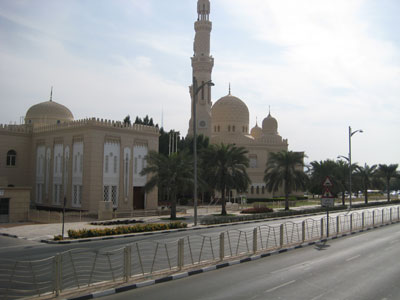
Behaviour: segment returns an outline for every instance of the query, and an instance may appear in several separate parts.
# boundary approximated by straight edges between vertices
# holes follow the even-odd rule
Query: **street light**
[[[193,99],[193,141],[194,163],[194,226],[197,226],[197,125],[196,114],[197,94],[198,94],[200,90],[202,90],[204,86],[214,86],[214,83],[210,80],[201,84],[198,88],[197,84],[197,80],[193,75],[193,83],[192,87]]]
[[[351,137],[358,132],[363,133],[363,130],[359,129],[359,130],[352,131],[350,125],[349,127],[349,155],[348,157],[342,156],[338,156],[338,158],[343,158],[347,160],[349,164],[349,189],[350,205],[349,209],[351,209],[352,205],[352,171],[351,152]]]

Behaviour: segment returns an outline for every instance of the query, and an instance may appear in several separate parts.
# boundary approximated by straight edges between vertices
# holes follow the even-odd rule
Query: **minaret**
[[[211,76],[214,63],[214,59],[210,54],[210,35],[212,28],[212,24],[209,20],[210,8],[210,0],[198,0],[197,6],[198,18],[194,25],[195,30],[194,49],[194,54],[191,59],[192,65],[192,75],[197,81],[197,86],[200,87],[205,82],[211,80]],[[198,135],[202,134],[209,137],[211,136],[211,109],[212,105],[211,98],[211,86],[206,85],[197,94],[196,116],[197,122],[197,133]],[[189,126],[188,135],[193,135],[193,97],[192,84],[189,88],[192,101],[191,110],[191,118],[189,122]]]

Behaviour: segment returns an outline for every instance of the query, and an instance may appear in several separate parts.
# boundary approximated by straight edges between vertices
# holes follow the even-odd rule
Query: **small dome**
[[[70,110],[65,106],[53,101],[47,101],[32,106],[28,110],[25,117],[25,123],[38,125],[55,124],[64,122],[73,121],[74,118]]]
[[[278,132],[278,124],[277,120],[274,117],[273,118],[269,112],[269,115],[263,120],[262,127],[263,132],[269,134],[277,134]]]
[[[223,123],[230,122],[246,124],[248,127],[249,119],[249,111],[245,103],[240,99],[229,94],[229,95],[221,98],[213,105],[212,110],[212,119],[213,123]]]
[[[256,139],[261,138],[263,134],[263,132],[261,128],[259,127],[257,123],[256,124],[251,130],[251,136],[252,136]]]

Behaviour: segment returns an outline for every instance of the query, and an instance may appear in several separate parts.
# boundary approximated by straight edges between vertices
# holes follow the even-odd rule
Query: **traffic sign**
[[[323,184],[324,187],[332,187],[333,185],[331,179],[327,176]]]
[[[324,207],[328,207],[326,208],[333,207],[334,207],[334,198],[322,198],[321,201],[321,206]]]
[[[334,198],[334,197],[328,188],[327,188],[324,193],[323,192],[322,198]]]

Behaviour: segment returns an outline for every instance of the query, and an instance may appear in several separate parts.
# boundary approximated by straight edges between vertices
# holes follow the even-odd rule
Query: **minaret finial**
[[[269,115],[271,115],[271,111],[270,106],[269,104]]]
[[[258,117],[256,115],[256,126],[258,126]]]
[[[50,103],[52,101],[53,87],[52,85],[51,87],[50,99]]]
[[[231,95],[231,83],[229,81],[229,95]]]

